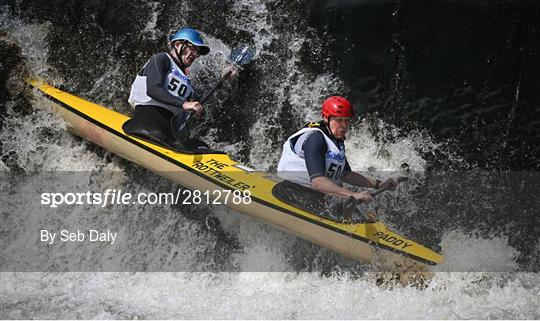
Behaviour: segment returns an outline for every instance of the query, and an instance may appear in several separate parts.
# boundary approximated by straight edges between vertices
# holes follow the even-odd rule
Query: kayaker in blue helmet
[[[184,147],[182,142],[177,141],[170,123],[171,118],[178,114],[194,111],[195,116],[201,116],[204,110],[203,105],[194,99],[194,91],[189,74],[189,69],[196,59],[209,53],[210,49],[205,43],[199,31],[191,28],[181,28],[169,37],[169,53],[163,52],[153,55],[138,73],[132,85],[128,101],[135,109],[132,119],[125,123],[123,127],[125,132],[145,139],[172,149],[180,150]],[[230,80],[237,75],[236,69],[231,69]]]

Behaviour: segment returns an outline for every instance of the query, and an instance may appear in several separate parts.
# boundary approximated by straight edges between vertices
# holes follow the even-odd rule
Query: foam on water
[[[236,1],[232,3],[232,10],[234,13],[234,18],[229,20],[230,26],[236,29],[245,31],[252,35],[256,46],[256,55],[269,52],[268,48],[274,39],[275,39],[279,36],[274,33],[270,15],[266,6],[266,2],[259,0],[246,0],[244,1]]]
[[[27,171],[43,170],[78,171],[96,170],[105,163],[94,154],[86,151],[87,143],[78,140],[68,133],[64,121],[46,111],[38,111],[26,116],[15,113],[8,103],[4,125],[4,129],[0,134],[5,154],[13,152],[17,155],[17,166]],[[37,109],[50,104],[45,98],[38,98],[34,103]]]
[[[39,76],[47,76],[50,81],[55,83],[60,80],[54,76],[53,68],[47,62],[49,51],[48,44],[46,40],[51,24],[47,22],[40,24],[32,24],[26,23],[19,19],[11,17],[8,13],[6,7],[0,7],[0,32],[2,32],[2,38],[4,38],[9,42],[15,43],[20,45],[22,55],[28,59],[26,62],[34,75]]]
[[[473,272],[477,271],[496,272],[515,272],[520,270],[516,260],[520,253],[509,245],[507,236],[492,236],[488,237],[480,236],[479,233],[472,233],[466,234],[458,230],[453,230],[445,233],[441,241],[442,253],[446,258],[443,264],[436,267],[436,271],[456,271]]]
[[[162,8],[159,2],[149,2],[148,4],[151,8],[151,15],[149,20],[146,24],[145,27],[142,32],[148,34],[151,39],[157,39],[158,35],[155,29],[157,22],[158,16],[160,15]]]
[[[16,274],[12,273],[2,273],[3,287],[1,298],[5,305],[10,307],[2,317],[9,318],[64,318],[105,319],[139,318],[150,319],[192,318],[293,319],[422,319],[427,317],[433,319],[522,319],[539,317],[538,288],[533,285],[540,280],[537,274],[496,274],[444,273],[437,274],[428,289],[424,290],[408,287],[399,287],[385,290],[374,286],[370,274],[357,280],[344,276],[321,277],[312,273],[109,273],[71,273],[62,275],[37,273]]]
[[[294,269],[288,264],[287,255],[290,250],[291,245],[294,241],[294,237],[281,231],[270,225],[238,213],[222,206],[211,209],[215,216],[219,219],[221,228],[230,235],[234,235],[235,239],[241,244],[241,249],[233,254],[231,258],[231,264],[237,271],[288,271]]]
[[[407,163],[410,170],[420,172],[425,170],[426,162],[420,155],[426,150],[433,150],[438,147],[431,141],[430,137],[417,131],[413,131],[406,136],[397,136],[397,129],[387,129],[388,125],[381,120],[378,120],[376,130],[382,136],[389,134],[395,137],[395,142],[384,143],[377,139],[366,119],[363,119],[360,124],[352,126],[350,131],[347,135],[347,158],[354,170],[363,171],[386,171],[393,172],[402,170],[401,165]]]
[[[9,167],[6,166],[8,165],[5,165],[3,161],[0,160],[0,171],[9,171]]]

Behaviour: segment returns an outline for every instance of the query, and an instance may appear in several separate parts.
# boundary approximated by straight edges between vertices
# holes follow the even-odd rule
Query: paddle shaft
[[[205,103],[212,95],[217,89],[221,87],[224,82],[229,76],[232,73],[229,70],[226,74],[221,77],[221,78],[210,90],[199,102],[201,105]],[[195,111],[191,110],[187,113],[189,113],[186,118],[186,123],[189,122],[193,115],[194,115]]]
[[[189,125],[193,118],[195,111],[191,110],[186,113],[181,113],[173,116],[170,122],[173,133],[176,139],[181,141],[185,139],[189,136]],[[253,52],[247,46],[239,50],[233,50],[231,54],[231,61],[235,66],[240,67],[246,64],[250,61],[253,56]],[[221,78],[211,89],[199,102],[201,104],[205,103],[220,86],[222,86],[223,82],[229,77],[232,72],[230,69],[228,72],[224,74]],[[180,119],[185,116],[184,120]]]
[[[200,101],[201,104],[204,104],[212,95],[218,88],[222,86],[223,82],[230,76],[231,72],[230,69],[226,74],[221,77],[221,78],[213,87]]]
[[[390,189],[389,186],[385,186],[385,187],[380,188],[374,191],[370,192],[370,195],[373,197],[378,195]],[[397,180],[397,182],[398,184],[404,181],[408,180],[408,178],[406,177],[399,177]]]

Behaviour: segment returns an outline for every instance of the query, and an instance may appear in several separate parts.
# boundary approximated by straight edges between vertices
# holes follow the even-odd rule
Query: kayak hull
[[[208,154],[198,155],[178,153],[128,135],[123,132],[122,125],[129,117],[36,81],[31,81],[32,85],[38,89],[54,102],[50,107],[53,112],[65,120],[70,131],[86,140],[90,141],[119,156],[159,174],[168,179],[192,190],[210,191],[221,190],[250,190],[253,199],[250,204],[229,202],[227,206],[239,212],[271,224],[287,232],[337,252],[345,256],[364,263],[373,263],[376,258],[389,269],[402,269],[413,265],[415,270],[425,270],[426,266],[440,264],[443,259],[441,255],[386,228],[383,223],[348,224],[335,222],[303,211],[284,203],[273,196],[271,192],[272,188],[277,182],[264,173],[252,170],[238,163],[225,154]],[[218,167],[207,169],[213,164]]]

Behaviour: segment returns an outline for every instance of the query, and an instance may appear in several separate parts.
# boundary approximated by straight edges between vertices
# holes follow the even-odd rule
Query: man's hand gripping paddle
[[[354,212],[355,211],[358,204],[358,200],[355,197],[351,196],[349,197],[343,201],[343,208],[342,212],[345,219],[345,220],[350,221]],[[374,197],[390,189],[388,186],[385,186],[369,193],[372,197]],[[408,180],[408,177],[399,177],[397,180],[397,184]]]
[[[186,113],[185,112],[175,115],[170,122],[173,132],[177,140],[181,142],[185,140],[189,135],[189,130],[191,121],[193,118],[194,110]],[[254,50],[247,46],[232,49],[229,60],[235,67],[241,70],[243,66],[250,62],[254,55]],[[221,78],[205,96],[199,101],[203,105],[223,83],[230,75],[232,71],[229,70],[226,74],[224,74]]]

